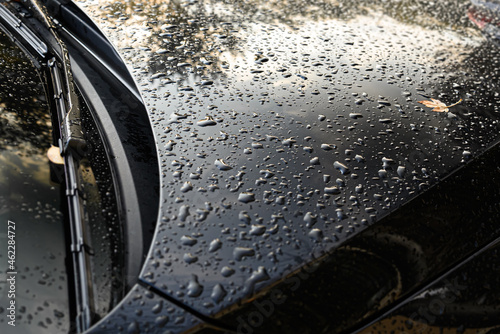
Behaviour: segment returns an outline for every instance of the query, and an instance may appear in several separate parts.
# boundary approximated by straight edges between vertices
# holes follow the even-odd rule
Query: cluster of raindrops
[[[129,62],[146,101],[156,136],[161,170],[161,214],[156,237],[142,278],[159,286],[166,293],[208,314],[214,313],[291,272],[310,260],[328,252],[353,235],[406,202],[479,153],[497,138],[499,96],[488,89],[499,76],[496,72],[486,79],[474,60],[482,40],[478,36],[423,28],[371,13],[346,21],[332,18],[315,21],[303,13],[302,20],[251,20],[228,4],[220,4],[211,12],[204,12],[203,1],[178,8],[136,5],[124,20],[111,16],[110,34],[118,42],[124,35],[133,47],[122,47],[121,52]],[[433,113],[416,102],[430,97],[453,102],[463,97],[464,102],[447,113]],[[483,89],[473,83],[481,80]]]
[[[108,332],[130,334],[137,334],[145,332],[162,332],[167,333],[183,331],[200,324],[201,321],[177,306],[163,299],[163,298],[141,286],[136,284],[125,298],[121,305],[113,310],[106,318],[105,320],[97,324],[93,329],[97,332]]]

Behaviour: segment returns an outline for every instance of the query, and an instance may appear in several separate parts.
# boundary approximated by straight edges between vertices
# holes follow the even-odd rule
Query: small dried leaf
[[[60,154],[60,150],[59,147],[55,146],[52,146],[48,149],[47,154],[48,160],[55,164],[64,164],[64,160]]]
[[[436,99],[431,99],[431,101],[423,100],[425,101],[418,101],[418,103],[424,104],[426,107],[433,108],[432,111],[441,112],[448,112],[450,107],[454,106],[458,104],[463,100],[461,99],[457,102],[451,105],[447,106],[442,102]]]

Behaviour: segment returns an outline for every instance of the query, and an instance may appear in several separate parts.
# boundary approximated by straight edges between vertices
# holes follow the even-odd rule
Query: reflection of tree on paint
[[[114,22],[119,28],[121,20],[127,20],[126,28],[121,32],[120,44],[116,46],[125,53],[132,52],[134,48],[151,50],[151,59],[145,59],[148,63],[148,72],[153,73],[161,72],[167,75],[189,71],[196,71],[197,74],[214,73],[220,70],[221,65],[218,61],[218,53],[224,50],[235,52],[237,41],[232,32],[233,25],[224,21],[224,16],[216,13],[208,13],[206,7],[198,5],[184,6],[174,1],[157,3],[149,1],[139,2],[103,4],[101,19],[105,22]],[[194,17],[198,18],[191,20],[187,19]],[[164,24],[156,24],[160,21]]]
[[[238,53],[238,31],[254,23],[283,24],[297,29],[306,20],[315,20],[336,19],[347,20],[374,12],[380,12],[399,21],[432,29],[452,29],[457,32],[467,35],[473,26],[466,15],[470,2],[466,0],[456,0],[451,7],[447,1],[421,1],[405,0],[395,1],[365,0],[341,1],[323,0],[306,3],[297,0],[277,1],[256,0],[252,1],[232,1],[229,12],[220,1],[211,0],[195,2],[161,1],[131,1],[117,2],[100,0],[101,25],[121,29],[118,48],[125,54],[130,53],[133,60],[140,61],[135,53],[135,49],[150,50],[149,59],[143,59],[146,63],[140,71],[152,74],[160,74],[168,77],[177,73],[193,72],[197,75],[209,75],[214,78],[225,74],[220,70],[226,66],[220,59],[220,53],[224,51],[234,55]],[[168,83],[176,78],[168,78],[163,81]],[[86,6],[85,2],[81,2],[81,6]]]
[[[0,64],[2,71],[0,71],[0,149],[6,149],[10,147],[23,146],[23,155],[32,152],[41,153],[41,146],[49,147],[51,143],[50,130],[50,116],[43,89],[38,76],[33,66],[20,49],[14,46],[4,34],[0,34]]]
[[[452,7],[449,1],[423,1],[405,0],[393,1],[371,0],[353,0],[349,1],[323,0],[307,2],[296,0],[283,1],[279,0],[268,1],[264,0],[244,1],[238,0],[230,1],[235,10],[228,14],[214,10],[221,1],[215,0],[203,1],[188,4],[175,1],[151,1],[145,0],[122,2],[112,2],[108,0],[101,0],[101,10],[105,9],[108,17],[120,19],[134,15],[142,15],[154,20],[162,21],[163,18],[184,17],[186,13],[190,15],[204,13],[215,24],[223,22],[230,16],[234,21],[238,17],[252,18],[252,22],[279,23],[294,25],[299,25],[302,18],[318,20],[331,19],[337,19],[348,20],[357,16],[366,14],[372,10],[382,12],[386,15],[403,22],[431,28],[440,27],[466,28],[473,26],[467,21],[466,13],[470,4],[470,0],[455,0]],[[213,13],[208,13],[206,8],[211,8]]]

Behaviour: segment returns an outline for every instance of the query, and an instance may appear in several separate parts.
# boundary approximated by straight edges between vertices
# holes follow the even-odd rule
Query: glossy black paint
[[[295,272],[306,264],[331,252],[416,197],[498,142],[498,124],[498,50],[485,39],[471,32],[472,26],[467,17],[468,1],[455,1],[452,6],[427,1],[417,10],[404,1],[392,8],[390,2],[351,3],[342,5],[301,3],[291,7],[278,4],[200,1],[186,3],[182,6],[169,2],[157,6],[138,3],[118,3],[100,7],[94,4],[81,4],[105,29],[125,59],[134,65],[133,74],[142,90],[159,142],[159,155],[162,168],[161,215],[154,244],[141,278],[200,313],[220,317],[231,308]],[[416,102],[436,97],[450,104],[462,98],[464,102],[444,113],[434,113]]]
[[[90,330],[86,333],[93,334],[119,333],[136,334],[148,332],[153,333],[171,333],[189,330],[195,328],[202,328],[202,322],[184,310],[153,293],[140,285],[135,285],[121,302],[106,318],[99,322]]]
[[[468,1],[423,2],[417,10],[408,1],[380,1],[340,3],[296,3],[292,6],[263,2],[188,1],[183,3],[169,2],[157,5],[119,2],[100,7],[98,3],[82,3],[88,14],[101,23],[134,73],[154,127],[161,170],[160,213],[150,251],[138,282],[171,303],[216,326],[229,327],[236,332],[348,332],[358,330],[395,310],[430,284],[440,284],[443,273],[450,274],[498,236],[498,108],[499,50],[475,30],[467,18]],[[127,307],[121,316],[129,327],[118,325],[117,330],[160,332],[146,306],[138,312]],[[436,113],[422,107],[417,101],[438,98],[448,103],[464,100],[447,113]],[[73,63],[80,79],[100,65],[84,64],[74,43]],[[79,83],[89,91],[98,83],[99,76]],[[436,325],[455,326],[448,316]],[[122,113],[111,113],[109,124],[114,124]],[[486,326],[494,326],[494,312],[484,312],[492,319]],[[130,130],[131,122],[125,117],[122,127]],[[109,317],[109,326],[115,324],[116,311]],[[139,323],[145,309],[149,320]],[[90,105],[95,95],[86,96]]]
[[[244,333],[286,332],[335,333],[354,332],[386,313],[411,315],[418,307],[405,306],[400,312],[399,305],[422,295],[427,286],[445,284],[442,275],[458,277],[464,260],[493,246],[498,247],[500,232],[500,181],[498,173],[500,147],[496,146],[476,160],[376,224],[350,239],[332,253],[318,260],[316,264],[308,267],[269,289],[267,293],[244,305],[238,310],[223,317]],[[465,308],[459,313],[450,312],[461,321],[450,321],[450,316],[442,314],[432,314],[433,326],[486,328],[500,325],[495,308],[478,316],[473,306],[469,317]],[[475,270],[483,274],[468,276],[470,281],[459,291],[479,298],[487,291],[482,290],[484,284],[492,285],[497,281],[495,271],[489,272],[480,264],[467,264],[470,273]],[[423,316],[421,311],[413,320],[418,321]],[[495,267],[495,259],[491,258],[491,265]]]
[[[500,327],[498,299],[499,293],[498,286],[498,241],[487,248],[459,269],[449,273],[414,297],[407,303],[364,329],[361,333],[420,332],[424,331],[435,332],[446,330],[453,332],[461,332],[465,331],[472,332],[497,333]]]

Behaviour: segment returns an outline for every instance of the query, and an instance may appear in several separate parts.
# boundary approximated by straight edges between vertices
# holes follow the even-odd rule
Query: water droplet
[[[226,266],[222,268],[221,271],[222,276],[227,277],[228,277],[232,276],[235,272],[235,270],[229,267]]]
[[[60,311],[56,310],[54,310],[54,316],[57,318],[62,318],[64,317],[64,313]]]
[[[305,146],[304,148],[303,146],[303,150],[309,153],[311,153],[315,150],[313,148],[309,146]]]
[[[261,143],[257,142],[253,142],[251,145],[253,149],[262,149],[263,147],[263,145]]]
[[[161,328],[165,326],[168,322],[169,321],[169,317],[165,315],[161,315],[163,316],[158,316],[155,320],[155,322],[156,326]]]
[[[356,155],[355,158],[356,161],[360,163],[365,162],[365,161],[364,157],[360,155]]]
[[[347,216],[343,210],[343,209],[339,209],[341,208],[335,210],[337,215],[337,217],[339,220],[343,220],[343,219],[347,218]]]
[[[310,160],[310,164],[314,165],[318,165],[320,164],[319,157],[315,157]]]
[[[296,139],[295,141],[293,137],[286,139],[282,141],[282,144],[290,147],[295,143],[296,143]]]
[[[246,192],[242,192],[244,193],[240,193],[238,197],[238,200],[244,203],[247,203],[255,201],[255,195],[254,193]]]
[[[222,243],[220,239],[216,238],[210,243],[209,248],[209,252],[214,252],[218,250],[222,247]]]
[[[327,194],[339,194],[340,192],[340,191],[337,186],[333,186],[331,187],[326,187],[324,188],[324,192]]]
[[[343,179],[338,178],[337,177],[336,182],[339,187],[345,187],[345,183]]]
[[[180,190],[184,193],[189,191],[193,189],[193,187],[191,183],[191,182],[188,181],[184,183]]]
[[[259,236],[265,233],[266,229],[267,228],[263,225],[252,225],[249,234],[252,235]]]
[[[338,169],[343,175],[346,175],[350,173],[350,172],[349,168],[345,165],[339,162],[340,161],[335,161],[334,164],[334,168]]]
[[[196,244],[197,242],[198,241],[194,238],[190,236],[185,235],[181,237],[181,241],[182,245],[188,246],[192,246]]]
[[[323,238],[323,234],[321,230],[316,228],[314,228],[308,233],[309,237],[310,237],[316,241],[316,242],[320,242]]]
[[[172,151],[174,146],[176,145],[176,142],[172,141],[174,140],[169,140],[165,145],[165,149],[169,151]]]
[[[391,167],[391,165],[395,164],[394,160],[389,158],[383,157],[382,160],[383,164],[383,168],[386,169]]]
[[[137,322],[138,321],[132,321],[127,328],[127,333],[130,334],[139,334],[140,332],[139,326]]]
[[[387,171],[384,169],[380,169],[378,172],[379,177],[383,179],[387,178]]]
[[[219,159],[215,160],[215,163],[214,163],[217,168],[224,171],[232,169],[232,167],[230,166],[221,159]]]
[[[189,210],[189,205],[182,205],[179,210],[179,214],[178,215],[180,220],[184,222],[189,215],[190,215]]]
[[[275,174],[271,171],[266,169],[264,170],[260,170],[260,172],[258,172],[266,178],[270,178],[274,176]]]
[[[166,76],[166,74],[161,72],[160,72],[153,74],[151,77],[151,79],[156,79]]]
[[[337,147],[333,144],[328,144],[324,143],[322,144],[321,145],[321,149],[325,150],[327,151],[332,150]]]
[[[155,314],[157,314],[161,312],[163,307],[163,302],[161,299],[157,304],[153,306],[152,311]]]
[[[218,123],[210,116],[206,116],[206,118],[197,122],[197,125],[203,127],[216,125]]]
[[[190,253],[185,253],[183,257],[184,261],[189,264],[191,264],[198,261],[198,257]]]
[[[406,172],[406,168],[403,166],[398,166],[397,171],[398,176],[402,178],[404,177]]]
[[[233,257],[234,255],[235,260],[240,261],[245,257],[250,257],[255,255],[255,250],[251,248],[240,247],[236,247],[233,252]]]
[[[203,286],[198,282],[198,278],[197,276],[193,274],[191,279],[188,284],[187,291],[188,289],[187,295],[191,297],[197,297],[201,295],[203,291]]]
[[[246,280],[244,287],[244,292],[245,294],[249,294],[253,292],[257,283],[265,281],[270,279],[270,278],[264,266],[259,266],[257,270],[252,273],[251,277]]]
[[[224,298],[227,294],[227,293],[221,284],[220,285],[219,283],[215,285],[212,291],[211,296],[212,300],[216,303],[220,303]]]
[[[314,214],[310,212],[307,212],[305,215],[303,220],[306,222],[306,226],[308,227],[312,227],[317,221],[317,215]]]
[[[251,217],[249,216],[247,211],[241,211],[238,216],[239,220],[247,224],[250,224],[251,220]]]

